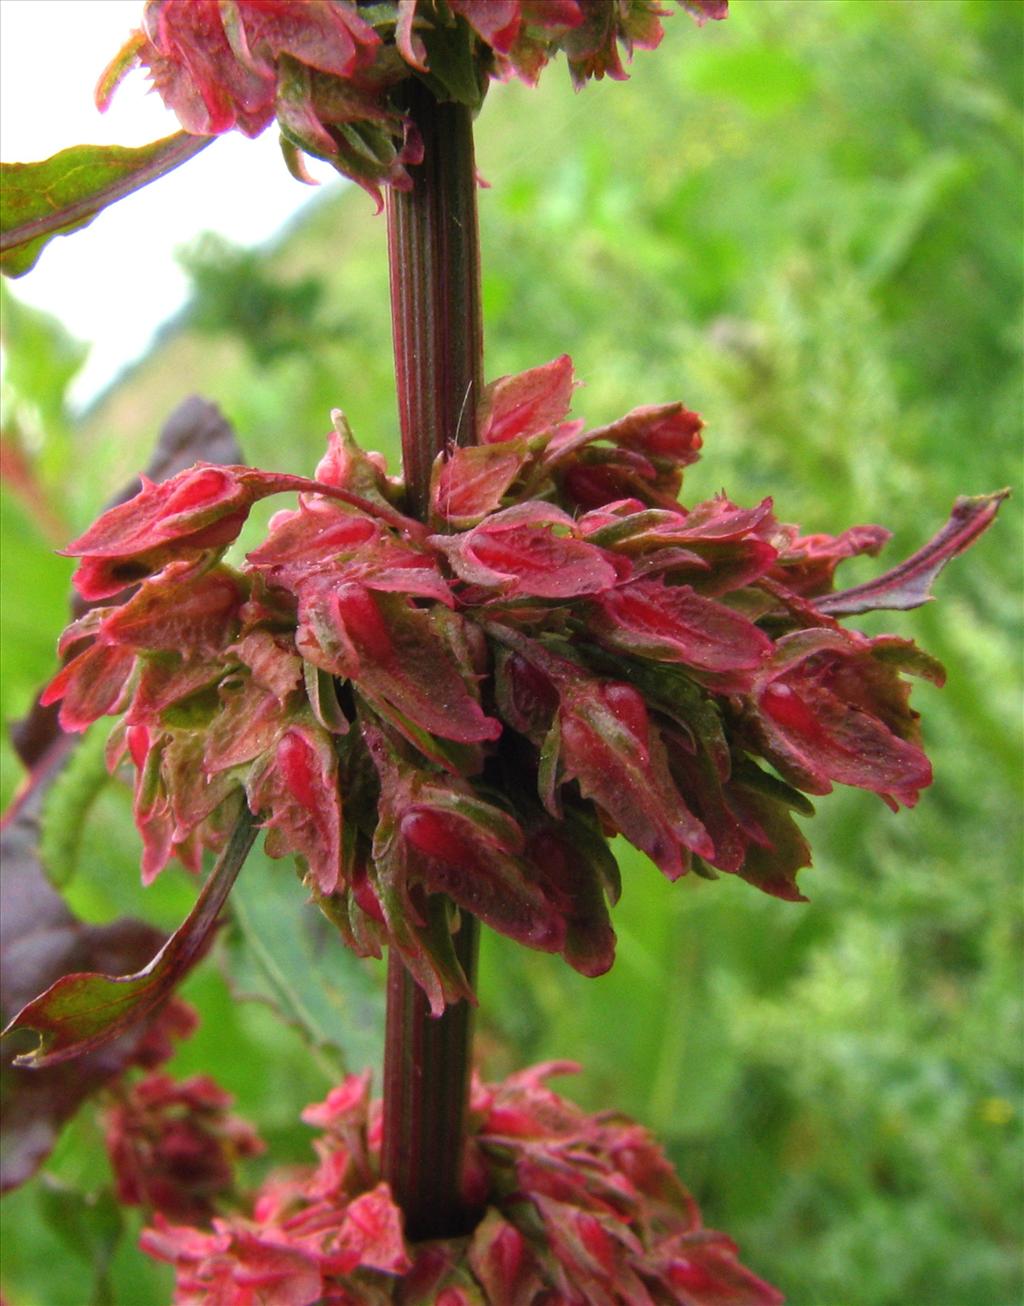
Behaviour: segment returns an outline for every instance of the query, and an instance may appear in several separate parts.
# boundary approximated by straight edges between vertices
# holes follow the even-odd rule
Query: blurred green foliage
[[[684,498],[775,499],[778,515],[818,531],[878,520],[895,529],[890,559],[921,544],[945,518],[953,497],[1019,481],[1021,400],[1020,321],[1022,7],[1015,1],[734,0],[729,21],[697,31],[678,17],[657,55],[639,54],[629,86],[593,85],[577,97],[553,68],[538,89],[495,87],[478,122],[478,166],[493,188],[481,193],[488,376],[529,367],[569,350],[583,382],[576,409],[596,425],[640,404],[680,398],[707,418],[705,459],[689,472]],[[824,800],[810,828],[816,864],[802,879],[810,904],[785,905],[731,879],[667,885],[644,859],[626,851],[616,969],[594,982],[494,937],[485,940],[479,1046],[485,1070],[497,1074],[537,1057],[578,1058],[586,1070],[567,1090],[591,1106],[621,1106],[658,1131],[713,1224],[736,1237],[749,1264],[784,1289],[792,1306],[1012,1306],[1021,1300],[1020,531],[1020,503],[1011,501],[994,530],[940,580],[938,605],[862,622],[911,634],[949,666],[950,685],[914,689],[937,779],[917,810],[895,816],[869,795],[844,791]],[[352,191],[327,193],[266,257],[196,255],[195,329],[182,328],[75,428],[44,405],[70,346],[54,333],[50,379],[9,379],[45,434],[27,441],[42,485],[53,486],[51,443],[70,440],[74,490],[63,502],[75,528],[145,460],[161,420],[181,396],[181,379],[225,408],[252,463],[309,472],[320,455],[331,406],[344,406],[361,441],[397,459],[383,224]],[[327,1066],[266,1004],[236,1003],[211,962],[188,984],[204,1023],[173,1069],[215,1073],[265,1130],[277,1160],[302,1159],[306,1145],[296,1109],[328,1088]],[[11,1306],[78,1306],[87,1296],[68,1282],[52,1188],[97,1188],[98,1137],[87,1110],[67,1134],[45,1180],[9,1198],[6,1285]],[[48,643],[63,622],[63,566],[47,556],[47,529],[23,497],[7,496],[4,714],[16,714],[52,666]],[[174,871],[143,895],[134,876],[133,834],[111,859],[109,834],[82,849],[70,896],[90,920],[132,909],[167,924],[193,892]],[[119,1240],[92,1300],[143,1306],[166,1299],[168,1280]],[[362,971],[351,991],[360,1030],[336,1041],[353,1063],[371,1056],[373,994]],[[96,1199],[78,1250],[109,1236],[109,1214]],[[858,559],[846,576],[854,584],[878,564]],[[258,300],[274,313],[245,309],[248,276]],[[267,940],[273,957],[303,952]]]

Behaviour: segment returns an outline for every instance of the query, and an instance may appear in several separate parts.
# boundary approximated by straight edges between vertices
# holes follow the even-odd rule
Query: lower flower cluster
[[[145,1252],[176,1267],[176,1306],[327,1306],[669,1306],[777,1306],[782,1296],[740,1264],[732,1241],[702,1227],[699,1211],[650,1135],[635,1123],[612,1113],[590,1116],[546,1087],[546,1079],[576,1067],[553,1062],[513,1075],[501,1084],[474,1083],[464,1192],[467,1203],[483,1214],[473,1234],[414,1246],[403,1239],[401,1215],[379,1175],[380,1109],[369,1101],[369,1076],[352,1076],[302,1117],[323,1131],[316,1145],[318,1165],[272,1175],[256,1196],[251,1215],[216,1219],[208,1230],[169,1223],[159,1216],[141,1237]]]
[[[204,847],[219,848],[243,801],[263,823],[271,856],[296,855],[319,904],[362,956],[396,946],[437,1010],[470,993],[450,942],[458,907],[528,946],[559,953],[588,976],[610,967],[615,943],[606,905],[620,890],[608,837],[619,832],[671,877],[733,873],[781,899],[800,899],[795,876],[811,855],[794,817],[838,782],[874,791],[892,807],[913,804],[931,776],[903,672],[942,682],[942,669],[906,638],[867,636],[841,626],[840,617],[877,608],[908,608],[926,600],[933,575],[990,523],[1001,496],[959,501],[948,526],[917,554],[875,581],[836,592],[833,574],[845,558],[877,552],[889,533],[873,525],[809,537],[776,519],[770,499],[746,509],[721,496],[685,509],[678,501],[683,468],[699,456],[702,420],[678,403],[638,408],[612,424],[590,429],[568,417],[574,382],[568,357],[489,386],[479,416],[480,445],[449,450],[435,465],[428,523],[403,513],[404,486],[386,475],[382,458],[360,451],[340,413],[316,479],[202,463],[108,511],[67,551],[81,557],[75,585],[93,606],[62,638],[67,663],[47,691],[67,729],[83,729],[105,713],[123,717],[110,740],[109,763],[135,768],[135,817],[144,841],[143,877],[148,881],[174,856],[197,870]],[[275,514],[267,538],[236,568],[223,559],[259,498],[298,491],[298,506]]]

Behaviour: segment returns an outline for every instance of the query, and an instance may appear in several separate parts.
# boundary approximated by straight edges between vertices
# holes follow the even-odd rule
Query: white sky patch
[[[189,285],[173,254],[204,231],[213,231],[240,245],[257,244],[269,238],[317,193],[291,178],[281,158],[274,125],[254,142],[230,132],[180,168],[102,212],[87,229],[53,240],[30,272],[10,284],[15,296],[58,317],[75,337],[90,345],[89,356],[72,389],[71,400],[80,407],[101,391],[122,368],[145,353],[160,325],[183,306]],[[75,144],[143,145],[179,130],[176,118],[149,89],[148,79],[137,69],[122,84],[105,116],[94,109],[93,92],[98,76],[142,17],[142,0],[0,0],[0,157],[6,162],[36,162]],[[329,167],[312,160],[311,171],[322,180],[337,177]]]

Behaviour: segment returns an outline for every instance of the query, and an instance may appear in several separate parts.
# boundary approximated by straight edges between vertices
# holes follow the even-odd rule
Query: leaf
[[[520,436],[527,437],[544,433],[563,421],[569,409],[574,386],[572,360],[568,355],[562,355],[548,364],[518,374],[500,377],[486,387],[478,418],[481,444],[501,443]]]
[[[37,1048],[16,1058],[14,1064],[38,1067],[52,1066],[102,1046],[156,1009],[173,991],[204,952],[221,909],[257,834],[251,814],[243,808],[227,845],[210,874],[191,913],[144,970],[118,977],[96,972],[68,973],[20,1010],[4,1031],[5,1035],[17,1029],[31,1028],[41,1036]]]
[[[75,146],[38,163],[0,164],[0,271],[15,278],[31,270],[49,239],[83,228],[104,208],[191,159],[209,144],[211,138],[194,136],[181,132],[138,149],[115,146]]]
[[[303,899],[303,890],[287,867],[273,864],[263,851],[253,852],[246,874],[231,896],[232,925],[222,959],[229,985],[237,998],[259,1001],[273,1009],[281,1019],[299,1031],[335,1080],[343,1073],[379,1064],[383,1026],[384,994],[368,964],[355,956],[343,943],[326,919]]]
[[[964,550],[985,531],[994,519],[1002,502],[1011,492],[1005,489],[988,495],[957,498],[947,523],[928,543],[902,563],[874,580],[815,600],[814,605],[819,611],[831,616],[853,615],[878,610],[909,610],[932,600],[931,585],[948,562]]]
[[[3,875],[0,879],[0,1008],[5,1016],[21,1007],[34,994],[72,968],[93,965],[115,970],[139,965],[164,940],[162,933],[144,922],[125,918],[104,926],[88,926],[74,917],[45,877],[37,855],[39,811],[48,785],[66,759],[73,744],[62,735],[37,762],[34,782],[5,820],[0,836]],[[143,1030],[124,1030],[120,1039],[84,1056],[71,1075],[60,1069],[28,1071],[10,1063],[19,1046],[16,1039],[3,1051],[2,1068],[4,1106],[0,1131],[0,1190],[6,1191],[28,1180],[53,1148],[62,1124],[76,1112],[81,1102],[124,1068]]]

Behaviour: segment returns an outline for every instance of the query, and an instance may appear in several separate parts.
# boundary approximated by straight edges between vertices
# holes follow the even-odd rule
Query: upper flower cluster
[[[635,1123],[610,1113],[591,1117],[547,1088],[545,1079],[577,1067],[560,1063],[537,1066],[496,1085],[474,1082],[464,1192],[469,1205],[487,1212],[472,1235],[412,1246],[403,1239],[401,1215],[380,1175],[380,1104],[369,1104],[368,1076],[351,1077],[302,1117],[324,1131],[316,1145],[319,1165],[272,1176],[257,1195],[250,1218],[215,1219],[211,1232],[169,1223],[160,1218],[141,1237],[145,1251],[176,1266],[176,1306],[253,1306],[257,1301],[306,1306],[321,1302],[344,1306],[575,1306],[668,1306],[779,1306],[782,1296],[740,1264],[729,1238],[702,1227],[699,1211],[650,1135]]]
[[[188,132],[207,136],[235,128],[255,137],[277,118],[291,167],[302,176],[298,150],[327,160],[379,198],[380,185],[409,186],[405,164],[419,162],[422,147],[413,127],[391,100],[392,89],[412,75],[423,78],[439,98],[479,105],[490,77],[518,76],[532,85],[549,59],[564,50],[576,86],[593,77],[625,78],[620,49],[655,48],[663,35],[660,19],[670,13],[655,0],[377,0],[146,0],[142,29],[135,31],[99,81],[97,103],[104,109],[121,78],[136,63],[148,69],[155,88]],[[698,22],[726,17],[727,0],[679,0]]]
[[[451,450],[435,463],[428,523],[403,514],[403,486],[356,445],[340,413],[315,479],[202,463],[108,511],[67,551],[82,557],[75,584],[96,606],[62,637],[69,660],[47,691],[67,729],[82,729],[105,713],[124,715],[110,742],[111,766],[126,756],[135,767],[135,816],[145,842],[144,877],[151,880],[173,855],[197,868],[203,846],[217,846],[243,798],[266,826],[268,852],[302,858],[315,896],[360,954],[396,945],[437,1009],[469,992],[449,942],[448,899],[527,945],[560,953],[586,975],[608,968],[615,943],[605,903],[620,891],[606,837],[619,831],[670,876],[732,872],[780,898],[799,898],[795,874],[811,857],[793,815],[838,782],[875,791],[891,806],[911,805],[931,778],[903,671],[942,682],[941,668],[906,639],[843,629],[839,615],[923,602],[933,574],[989,523],[997,499],[961,501],[949,526],[919,554],[874,583],[834,593],[833,574],[844,558],[877,552],[888,534],[876,526],[811,537],[776,521],[770,500],[743,509],[722,496],[686,509],[677,502],[684,467],[699,456],[701,419],[678,403],[641,408],[594,430],[567,418],[574,382],[569,358],[490,385],[480,415],[481,445]],[[222,559],[258,498],[299,490],[298,506],[274,515],[267,538],[235,569]],[[101,604],[136,585],[126,602]]]

